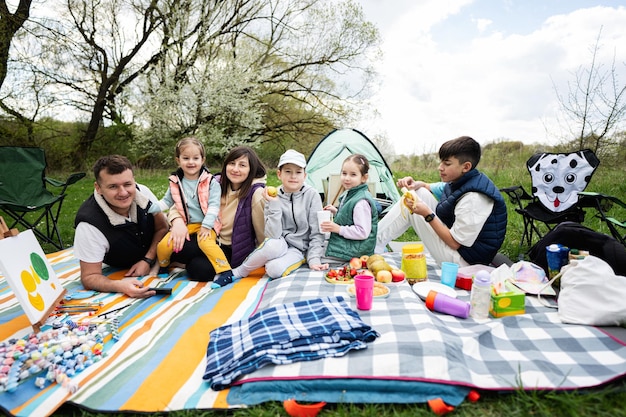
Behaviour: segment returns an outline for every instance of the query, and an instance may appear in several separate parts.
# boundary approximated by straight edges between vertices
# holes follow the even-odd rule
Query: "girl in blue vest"
[[[169,187],[164,197],[160,200],[158,205],[153,205],[150,210],[158,212],[168,210],[174,206],[187,226],[187,232],[189,236],[195,236],[200,249],[211,263],[216,273],[221,273],[231,270],[230,264],[223,251],[216,241],[221,229],[221,222],[219,218],[220,206],[221,186],[205,166],[205,152],[203,144],[194,137],[186,137],[177,143],[175,149],[175,159],[179,167],[169,178]],[[166,273],[174,250],[171,231],[157,245],[157,254],[160,271]]]
[[[339,199],[339,208],[330,205],[323,208],[334,213],[334,220],[320,223],[320,232],[330,232],[325,254],[329,263],[340,262],[344,262],[352,258],[374,253],[377,232],[378,218],[378,211],[374,198],[369,192],[367,183],[369,168],[369,161],[364,155],[354,154],[345,159],[342,165],[341,176],[342,185],[345,190]]]

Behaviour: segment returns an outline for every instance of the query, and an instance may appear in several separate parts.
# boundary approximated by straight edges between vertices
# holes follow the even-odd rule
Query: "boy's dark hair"
[[[444,160],[453,157],[457,158],[460,163],[470,162],[472,164],[472,168],[476,168],[481,158],[481,148],[479,143],[469,136],[462,136],[455,139],[449,140],[442,145],[439,150],[439,156],[440,160]]]
[[[100,178],[100,172],[104,170],[110,175],[114,175],[119,174],[127,170],[133,170],[133,167],[130,161],[125,156],[119,155],[109,155],[101,157],[97,160],[93,167],[93,171],[94,175],[96,181],[99,182]]]
[[[244,155],[248,158],[250,170],[248,177],[242,184],[239,190],[239,197],[244,198],[252,187],[252,183],[254,179],[263,178],[266,176],[266,169],[262,162],[254,150],[247,146],[237,146],[230,151],[223,163],[221,173],[221,185],[222,191],[221,196],[224,197],[227,195],[230,188],[230,181],[226,174],[226,169],[229,163],[238,159]]]

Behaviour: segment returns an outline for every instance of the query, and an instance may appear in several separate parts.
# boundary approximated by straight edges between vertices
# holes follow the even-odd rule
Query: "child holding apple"
[[[266,274],[271,278],[285,277],[306,262],[311,270],[325,270],[330,266],[322,263],[324,236],[318,228],[317,212],[322,210],[322,202],[316,189],[304,183],[306,176],[306,160],[303,154],[289,148],[279,159],[277,175],[282,184],[277,190],[267,186],[263,194],[266,201],[264,212],[265,216],[265,241],[250,254],[239,267],[233,269],[233,280],[247,276],[255,269],[265,265]],[[218,277],[212,284],[212,288],[219,288],[229,282],[222,282]]]
[[[221,229],[221,222],[219,217],[221,188],[220,184],[213,176],[205,166],[205,150],[203,144],[194,137],[186,137],[177,142],[175,149],[175,159],[179,168],[169,176],[169,187],[164,197],[157,203],[150,207],[150,213],[157,213],[175,207],[186,225],[188,235],[196,237],[198,246],[211,263],[216,273],[228,273],[231,269],[230,264],[222,249],[217,243],[217,237]],[[157,245],[157,254],[159,267],[164,270],[169,266],[171,257],[174,252],[174,245],[171,232],[168,232]]]
[[[325,261],[333,262],[344,262],[360,256],[374,253],[377,232],[378,218],[378,212],[375,201],[368,190],[367,182],[369,169],[369,160],[362,154],[353,154],[346,158],[342,164],[341,181],[345,190],[339,199],[339,207],[329,206],[324,207],[324,210],[330,210],[334,215],[334,220],[321,222],[321,232],[331,232],[325,252]]]

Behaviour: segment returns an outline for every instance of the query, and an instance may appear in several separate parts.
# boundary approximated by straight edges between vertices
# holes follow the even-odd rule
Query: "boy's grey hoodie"
[[[299,191],[292,193],[286,193],[281,185],[278,189],[278,199],[268,201],[265,205],[265,238],[278,238],[283,237],[289,246],[299,249],[305,257],[309,265],[321,264],[323,253],[324,234],[319,231],[317,212],[323,210],[321,198],[318,192],[307,183]]]

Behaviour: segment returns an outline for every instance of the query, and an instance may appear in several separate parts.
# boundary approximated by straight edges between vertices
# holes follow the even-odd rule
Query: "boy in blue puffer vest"
[[[498,189],[488,177],[476,169],[481,157],[481,146],[471,137],[463,136],[444,143],[439,150],[440,163],[439,172],[441,180],[446,183],[439,203],[430,191],[426,182],[416,181],[411,176],[400,179],[397,183],[398,187],[405,187],[412,192],[413,200],[406,206],[402,200],[395,203],[387,214],[379,223],[376,248],[376,253],[382,253],[389,242],[399,236],[412,226],[437,263],[454,262],[462,266],[478,264],[489,265],[504,241],[507,222],[507,209],[503,198]]]

